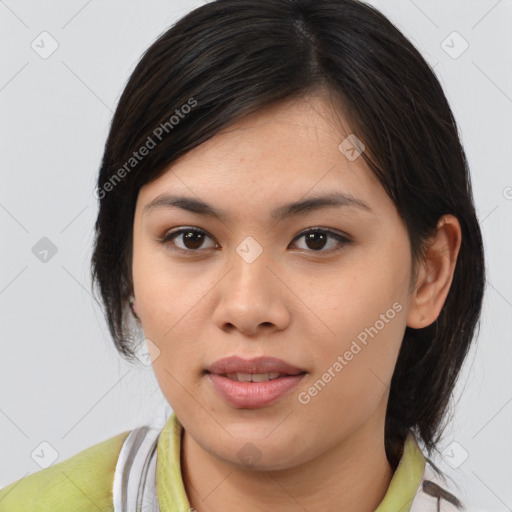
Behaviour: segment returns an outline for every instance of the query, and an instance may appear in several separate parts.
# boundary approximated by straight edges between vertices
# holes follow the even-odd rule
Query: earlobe
[[[418,329],[426,327],[436,320],[444,304],[452,282],[461,242],[461,229],[458,220],[455,216],[448,214],[439,219],[436,232],[427,245],[424,262],[423,260],[412,295],[406,326]]]
[[[129,298],[129,303],[132,314],[136,319],[139,319],[139,313],[136,301],[136,300],[133,296]]]

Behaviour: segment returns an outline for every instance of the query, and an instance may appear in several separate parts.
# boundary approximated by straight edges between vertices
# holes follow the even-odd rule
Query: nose
[[[227,332],[237,330],[247,336],[253,337],[285,329],[290,321],[290,315],[287,288],[276,263],[271,260],[264,251],[253,260],[246,258],[243,253],[234,252],[230,260],[230,269],[225,277],[220,282],[216,289],[218,295],[213,317],[215,324],[221,329]]]

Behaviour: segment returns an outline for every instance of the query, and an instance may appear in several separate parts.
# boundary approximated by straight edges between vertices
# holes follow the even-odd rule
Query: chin
[[[221,460],[225,463],[235,466],[237,470],[262,471],[276,471],[289,469],[306,461],[308,457],[307,452],[303,444],[291,441],[290,438],[286,439],[276,438],[271,440],[263,438],[251,440],[251,436],[246,436],[247,440],[239,440],[235,441],[231,438],[226,440],[226,444],[210,446],[208,450],[210,454]]]

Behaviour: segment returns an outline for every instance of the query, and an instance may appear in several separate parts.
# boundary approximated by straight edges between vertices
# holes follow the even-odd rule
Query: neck
[[[191,507],[198,512],[254,512],[264,510],[271,512],[296,512],[302,510],[318,510],[331,511],[350,510],[354,512],[373,512],[385,496],[394,472],[386,458],[384,440],[384,428],[378,429],[370,421],[329,450],[304,464],[276,471],[256,471],[240,468],[213,456],[204,450],[184,431],[182,441],[182,473],[184,485]]]

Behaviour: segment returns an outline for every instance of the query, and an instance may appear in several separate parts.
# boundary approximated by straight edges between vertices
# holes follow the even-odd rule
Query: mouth
[[[308,372],[280,359],[269,357],[264,357],[248,360],[236,356],[232,356],[217,361],[206,370],[206,374],[215,391],[230,405],[235,408],[254,409],[270,405],[291,392],[299,383]]]
[[[287,377],[291,375],[291,374],[275,372],[271,372],[267,373],[236,373],[222,374],[222,376],[235,381],[242,382],[265,382],[270,380],[274,380],[283,377]],[[305,372],[301,372],[301,374]]]
[[[258,382],[275,379],[283,376],[296,375],[307,372],[303,369],[295,366],[281,359],[273,357],[265,356],[251,359],[247,359],[237,356],[231,356],[220,359],[216,361],[205,370],[210,373],[225,376],[233,380]]]

